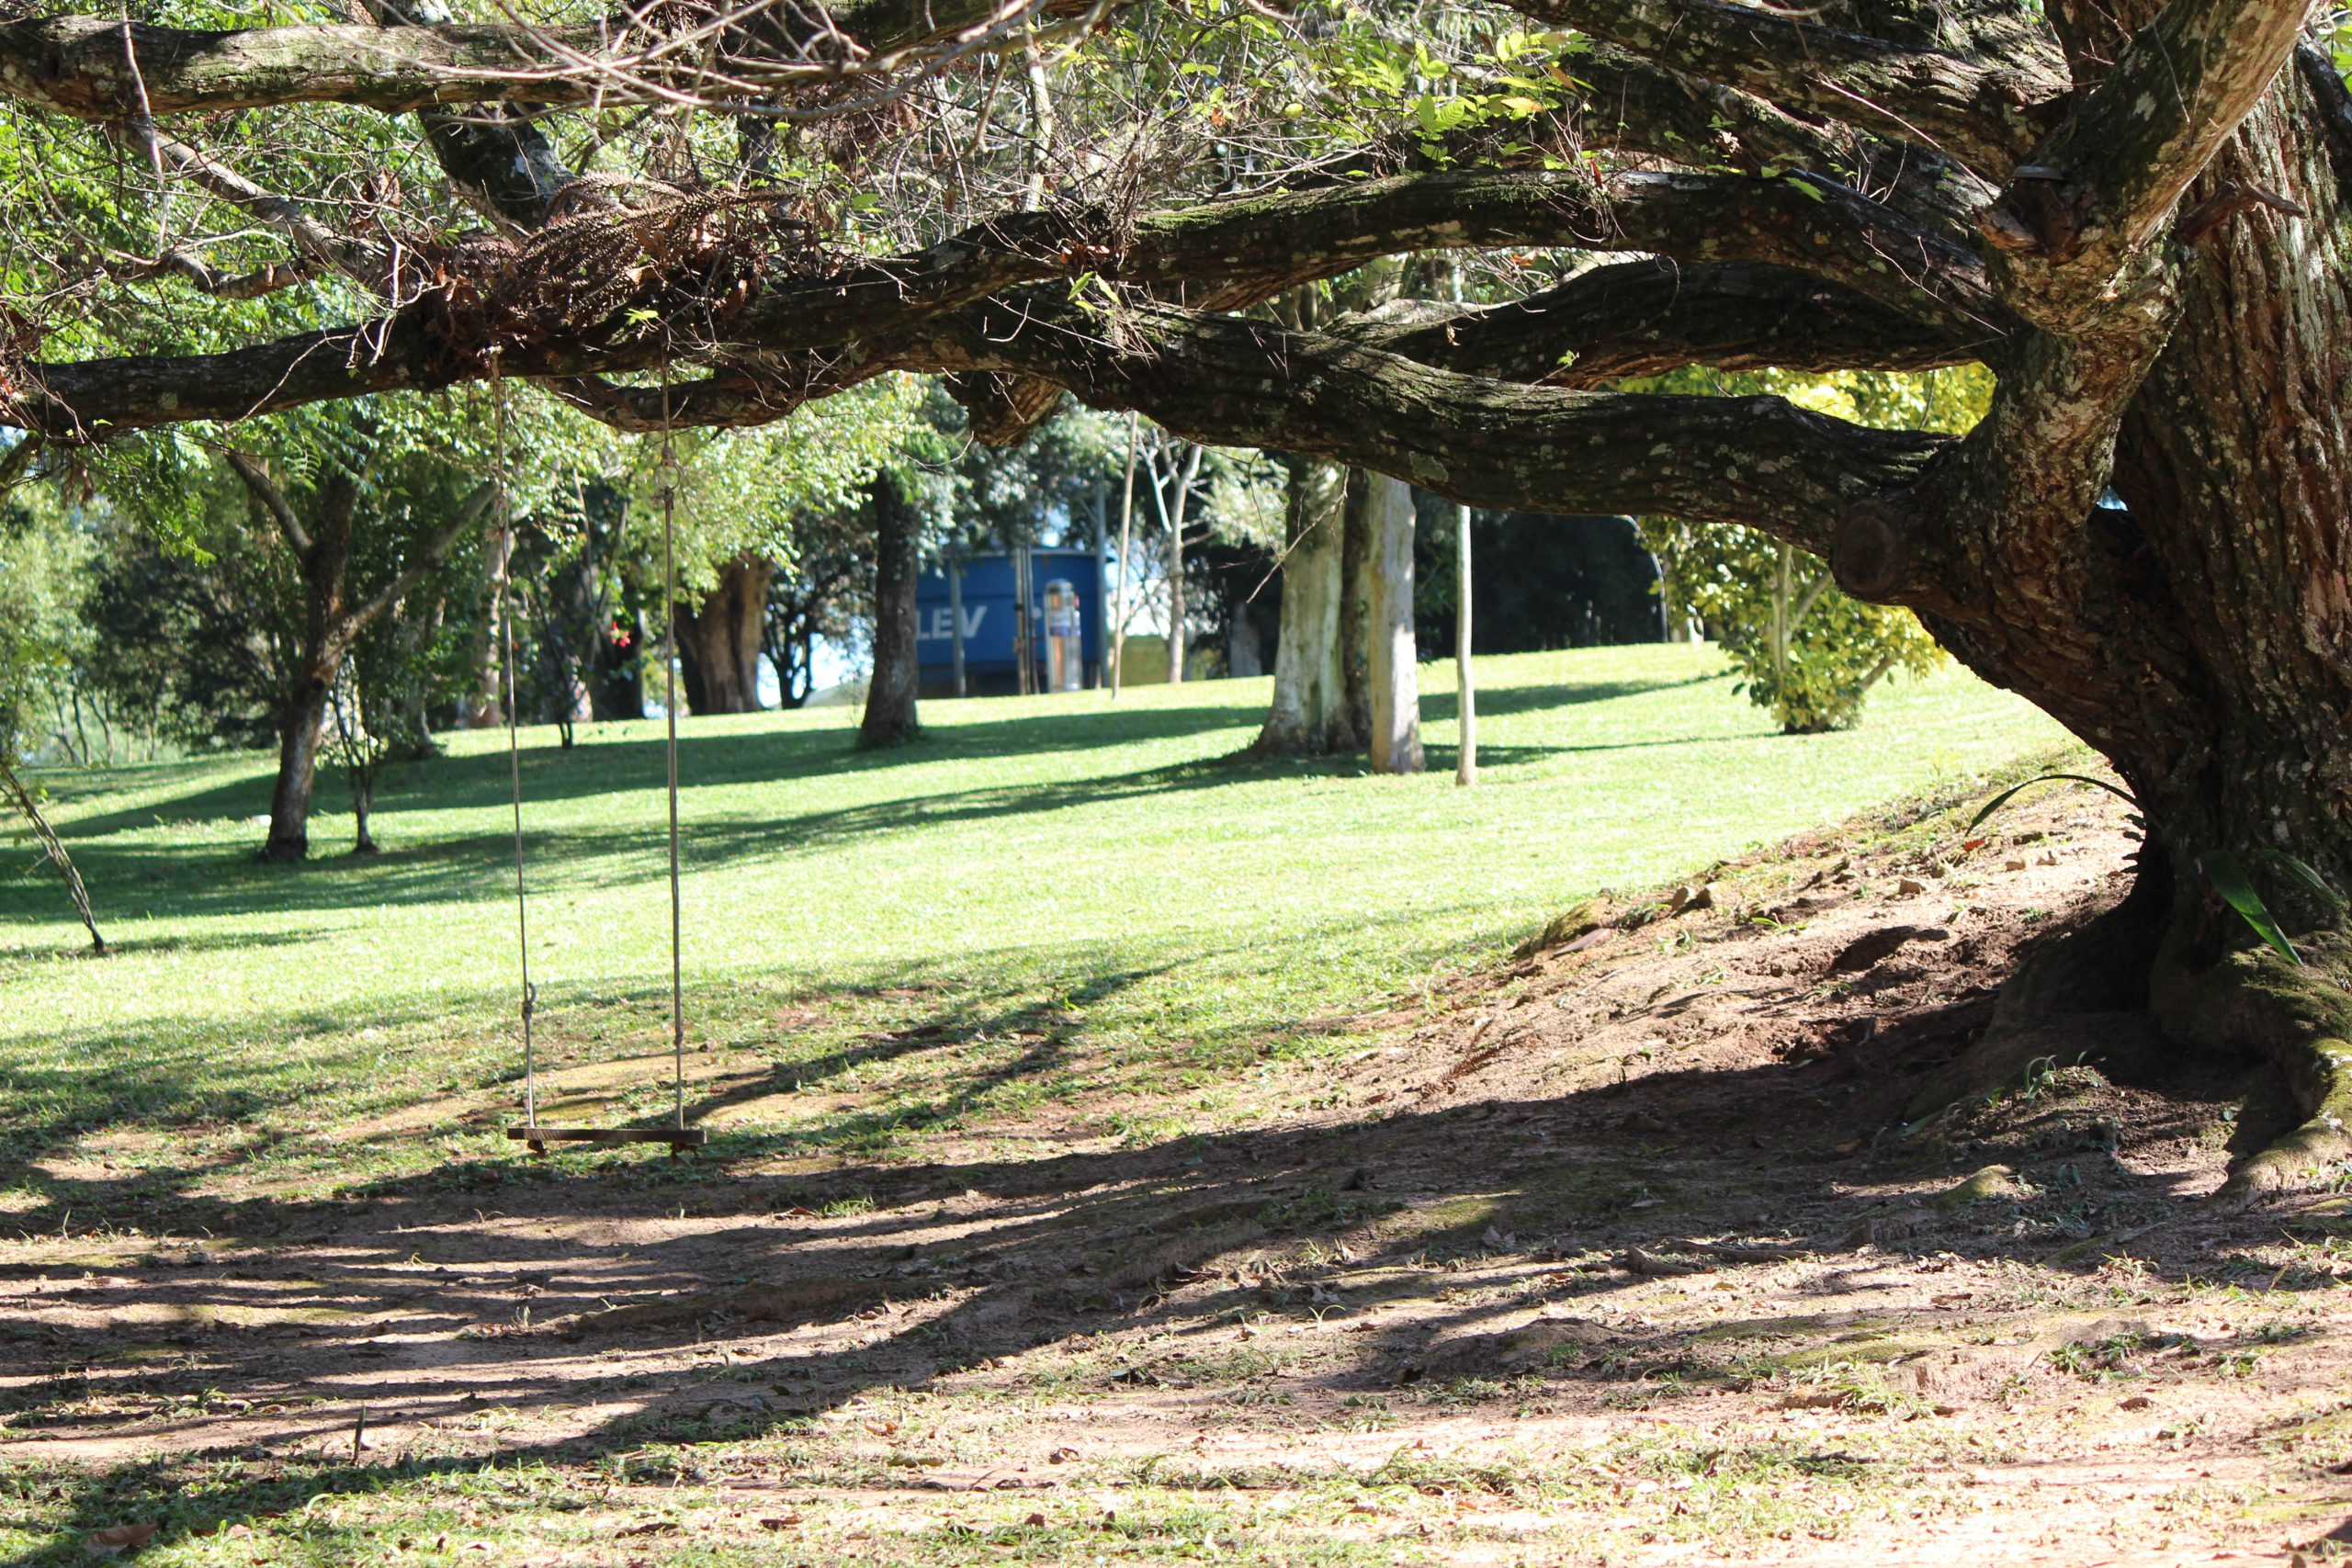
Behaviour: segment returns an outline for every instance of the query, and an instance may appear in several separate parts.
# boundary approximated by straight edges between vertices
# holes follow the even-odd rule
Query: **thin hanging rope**
[[[661,466],[663,514],[665,717],[668,813],[674,1126],[684,1131],[683,1063],[684,1029],[683,1014],[679,807],[675,631],[674,513],[676,470],[669,407],[669,389],[666,374],[662,385],[663,422]]]
[[[503,554],[498,573],[496,636],[506,713],[514,825],[517,939],[521,989],[520,1014],[526,1071],[526,1127],[536,1128],[536,1069],[533,1028],[536,995],[529,971],[523,820],[512,617],[509,592],[513,547],[511,503],[507,467],[507,406],[497,350],[490,356],[493,402],[495,507]]]

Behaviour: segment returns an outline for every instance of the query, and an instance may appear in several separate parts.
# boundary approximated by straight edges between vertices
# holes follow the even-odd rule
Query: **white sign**
[[[918,640],[947,640],[954,636],[953,610],[946,605],[933,608],[919,626]],[[963,614],[963,638],[968,643],[976,638],[987,609],[986,605],[965,606]]]

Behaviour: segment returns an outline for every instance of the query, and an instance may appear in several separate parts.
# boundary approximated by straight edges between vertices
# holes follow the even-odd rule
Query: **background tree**
[[[493,489],[448,459],[447,446],[430,446],[433,421],[410,407],[366,407],[347,420],[314,414],[241,429],[240,443],[209,453],[184,443],[154,438],[122,455],[105,473],[110,494],[147,537],[125,544],[125,574],[101,592],[97,616],[121,633],[109,675],[119,687],[141,684],[177,649],[201,649],[202,662],[186,667],[172,701],[190,732],[218,739],[265,718],[280,752],[264,858],[295,862],[306,857],[313,784],[333,696],[356,639],[401,606],[484,522]]]
[[[919,735],[918,699],[920,683],[916,594],[924,518],[914,484],[899,472],[884,471],[870,482],[868,510],[875,542],[872,600],[872,666],[859,735],[860,745],[873,750],[912,741]]]
[[[836,547],[835,525],[865,502],[878,472],[936,455],[937,443],[922,418],[923,385],[894,376],[810,409],[789,422],[729,434],[690,430],[670,438],[679,458],[675,506],[679,604],[673,619],[687,704],[695,714],[756,711],[762,705],[758,661],[770,638],[771,589],[778,575],[808,584],[795,570],[804,526],[820,554]],[[658,586],[662,512],[652,488],[657,448],[640,442],[630,455],[634,490],[629,513],[639,571]]]
[[[1836,589],[1828,566],[1754,530],[1644,519],[1640,534],[1665,567],[1661,586],[1671,603],[1697,614],[1741,675],[1740,687],[1755,704],[1770,710],[1785,734],[1809,734],[1849,728],[1858,722],[1868,690],[1893,671],[1924,675],[1943,660],[1941,651],[1908,611],[1857,602]]]
[[[0,795],[7,811],[41,847],[40,861],[57,871],[97,953],[107,952],[85,886],[75,865],[40,811],[40,796],[23,776],[28,752],[39,733],[43,696],[52,694],[68,678],[78,636],[71,608],[85,566],[85,542],[53,512],[0,487]]]

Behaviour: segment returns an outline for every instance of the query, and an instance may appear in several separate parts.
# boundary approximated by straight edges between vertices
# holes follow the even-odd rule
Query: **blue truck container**
[[[1039,548],[1029,549],[1030,628],[1038,690],[1051,689],[1056,650],[1050,646],[1056,629],[1068,636],[1069,595],[1075,594],[1077,664],[1074,681],[1065,677],[1064,687],[1100,685],[1104,669],[1105,628],[1104,561],[1088,548]],[[1011,554],[969,557],[962,561],[960,588],[967,694],[1010,694],[1019,691],[1017,565]],[[929,697],[954,694],[954,637],[950,586],[944,569],[926,571],[917,584],[917,645],[922,694]]]

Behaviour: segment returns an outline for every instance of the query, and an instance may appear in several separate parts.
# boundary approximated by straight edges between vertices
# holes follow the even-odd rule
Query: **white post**
[[[1465,504],[1457,506],[1456,571],[1457,625],[1456,648],[1459,737],[1456,779],[1457,786],[1469,787],[1476,783],[1476,693],[1472,658],[1472,621],[1473,617],[1471,509]]]
[[[1133,492],[1139,434],[1139,416],[1131,412],[1122,506],[1117,563],[1118,576],[1113,608],[1111,677],[1111,694],[1115,701],[1121,690],[1133,513]]]

